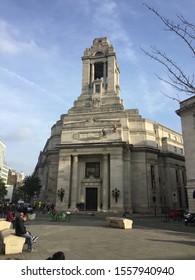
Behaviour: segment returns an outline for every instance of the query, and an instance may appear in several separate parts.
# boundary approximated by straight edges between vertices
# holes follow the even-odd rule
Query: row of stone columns
[[[130,164],[127,156],[125,163],[123,160],[123,153],[120,151],[119,153],[107,154],[102,154],[102,172],[101,176],[102,182],[101,184],[97,186],[99,188],[98,193],[98,208],[102,207],[102,210],[124,210],[124,203],[129,205],[130,201],[130,189],[129,191],[130,173],[127,171],[130,170]],[[79,176],[78,155],[67,155],[61,158],[59,165],[58,182],[58,190],[63,189],[65,190],[64,197],[63,201],[57,200],[58,207],[67,209],[69,206],[71,210],[76,210],[76,205],[81,202],[81,189],[82,187],[86,188],[88,185],[82,186],[80,181],[79,183]],[[116,188],[119,192],[119,196],[116,202],[116,198],[112,195],[112,191]],[[126,196],[124,199],[124,190]],[[124,173],[124,167],[126,171]]]

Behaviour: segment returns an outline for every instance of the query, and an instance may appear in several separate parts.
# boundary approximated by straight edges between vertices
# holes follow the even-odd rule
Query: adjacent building
[[[2,142],[0,140],[0,176],[3,180],[6,185],[7,183],[7,181],[9,168],[6,162],[5,163],[5,159],[6,145]]]
[[[185,153],[186,166],[187,182],[187,188],[189,207],[189,211],[195,213],[195,98],[194,96],[181,102],[180,103],[180,109],[179,109],[175,112],[181,117],[182,131],[184,141]]]
[[[76,209],[92,211],[110,211],[160,213],[164,212],[169,208],[187,208],[186,177],[183,143],[182,135],[154,121],[143,118],[139,113],[139,109],[125,109],[120,93],[119,77],[120,73],[115,51],[107,37],[94,39],[92,47],[86,49],[82,58],[82,87],[81,94],[67,113],[62,115],[58,121],[51,127],[51,135],[39,157],[34,173],[42,180],[42,191],[39,198],[47,204],[54,203],[58,209]]]
[[[24,179],[24,173],[22,172],[17,172],[9,167],[5,160],[6,145],[2,142],[0,140],[0,178],[2,178],[4,182],[8,192],[4,199],[7,202],[11,202],[14,200],[15,194],[17,187],[21,184]]]
[[[11,169],[9,169],[7,181],[7,183],[6,187],[8,192],[4,199],[8,202],[14,202],[14,204],[17,200],[18,199],[17,194],[18,187],[20,187],[21,186],[25,176],[23,172],[16,172],[15,170]]]

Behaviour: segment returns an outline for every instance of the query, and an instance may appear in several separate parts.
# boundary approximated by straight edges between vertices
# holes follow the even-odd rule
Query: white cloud
[[[7,22],[3,20],[0,20],[0,32],[1,36],[0,40],[0,53],[4,54],[13,55],[29,54],[32,58],[33,55],[38,57],[42,59],[48,59],[53,56],[57,54],[58,51],[56,46],[52,45],[49,49],[45,49],[37,44],[34,38],[31,38],[29,34],[25,33],[22,32],[18,26],[16,29],[16,27]]]
[[[33,170],[40,149],[44,147],[45,142],[50,135],[50,128],[58,119],[60,115],[67,112],[81,93],[82,65],[80,58],[85,48],[90,46],[91,40],[98,37],[108,37],[116,52],[121,73],[120,77],[121,93],[126,108],[138,108],[143,117],[151,118],[158,120],[162,114],[163,122],[168,109],[174,116],[174,108],[168,106],[173,103],[160,92],[172,93],[170,88],[160,83],[153,73],[154,69],[153,65],[149,65],[138,52],[138,44],[149,43],[148,36],[150,32],[142,19],[144,13],[141,2],[133,0],[118,1],[114,0],[93,0],[65,1],[59,0],[49,4],[42,9],[44,5],[41,1],[26,1],[25,5],[20,7],[13,1],[5,1],[6,11],[1,11],[4,20],[0,20],[0,51],[1,55],[0,72],[1,81],[0,86],[0,98],[1,102],[0,119],[0,139],[6,138],[7,154],[10,162],[17,158],[23,162],[17,164],[20,170],[24,170],[26,161],[32,165],[26,169]],[[151,20],[150,14],[147,21]],[[169,122],[174,122],[169,117]],[[11,6],[6,3],[12,2]]]
[[[46,90],[40,87],[40,86],[20,75],[19,75],[16,73],[6,68],[0,66],[0,70],[7,74],[8,75],[19,80],[24,83],[30,86],[37,87],[43,90],[43,91],[47,91]]]
[[[104,30],[105,34],[108,34],[109,37],[115,47],[117,47],[118,55],[121,59],[125,60],[136,61],[136,57],[130,37],[127,33],[124,27],[118,11],[119,11],[118,3],[114,1],[105,1],[105,2],[98,6],[94,14],[94,25],[99,26]]]
[[[37,91],[40,94],[38,95],[43,95],[47,94],[47,98],[49,97],[51,99],[56,101],[54,102],[60,102],[58,103],[64,102],[64,99],[63,99],[59,96],[54,93],[51,92],[44,88],[38,84],[16,73],[15,72],[1,66],[0,67],[0,71],[1,71],[8,76],[21,82],[21,83],[33,88],[37,90],[34,93],[35,95]],[[19,93],[18,91],[19,96],[21,96],[21,92]],[[15,92],[15,91],[14,87],[12,90]],[[10,91],[11,93],[11,90]]]
[[[31,40],[28,42],[23,41],[22,38],[22,34],[20,34],[19,30],[18,30],[12,25],[2,20],[0,20],[0,31],[1,37],[0,52],[3,53],[17,54],[27,52],[32,52],[36,51],[37,53],[38,48],[33,40]]]

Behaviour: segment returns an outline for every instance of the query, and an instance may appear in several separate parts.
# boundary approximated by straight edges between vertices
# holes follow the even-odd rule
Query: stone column
[[[105,90],[106,88],[106,77],[107,79],[106,75],[107,69],[106,70],[107,65],[105,61],[104,64],[103,68],[104,66],[103,75],[104,75],[103,80],[103,84]]]
[[[183,208],[187,208],[186,201],[186,196],[184,183],[183,174],[184,170],[182,168],[180,169],[179,170],[179,183],[178,192],[180,189],[181,201],[181,206],[179,207]],[[179,198],[179,192],[178,194],[178,200]],[[192,196],[193,198],[193,195]]]
[[[89,59],[85,59],[84,61],[83,59],[82,77],[82,94],[88,94],[89,92],[89,88],[90,72],[90,61]]]
[[[124,192],[123,185],[123,156],[122,147],[120,150],[116,151],[116,150],[111,153],[110,156],[110,210],[112,211],[116,210],[117,211],[124,211],[124,207],[123,190]],[[116,188],[120,192],[118,198],[116,203],[115,197],[113,197],[112,192]]]
[[[90,72],[91,77],[90,78],[91,82],[91,86],[92,86],[94,79],[94,64],[91,64],[91,74]]]
[[[195,189],[195,179],[190,179],[192,180],[188,180],[187,183],[187,191],[188,197],[189,211],[193,213],[195,213],[195,199],[193,197],[193,193]]]
[[[73,155],[72,158],[72,178],[71,182],[72,180],[71,191],[71,204],[70,206],[71,210],[75,210],[77,201],[78,184],[78,155]]]
[[[108,210],[108,199],[109,195],[108,197],[109,183],[109,179],[108,162],[108,154],[104,154],[103,156],[102,177],[102,196],[103,210]]]
[[[115,91],[115,60],[114,56],[110,56],[109,58],[108,56],[108,86],[107,90],[109,94],[110,92],[112,95]]]
[[[59,160],[58,177],[57,189],[56,206],[57,209],[64,210],[68,209],[69,205],[70,187],[70,180],[71,164],[71,160],[70,155],[63,155],[63,154],[59,156]],[[59,196],[58,198],[58,191],[61,190],[61,187],[64,191],[64,195],[62,201],[61,200]]]
[[[124,154],[124,174],[123,172],[124,180],[124,210],[127,212],[132,212],[132,208],[131,193],[131,176],[130,159],[130,151],[125,151]]]

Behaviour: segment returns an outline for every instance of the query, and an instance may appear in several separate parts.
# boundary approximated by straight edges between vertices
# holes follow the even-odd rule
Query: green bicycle
[[[64,211],[50,211],[48,212],[49,218],[49,220],[52,221],[62,222],[65,221],[70,222],[70,212],[66,211],[68,212]]]

